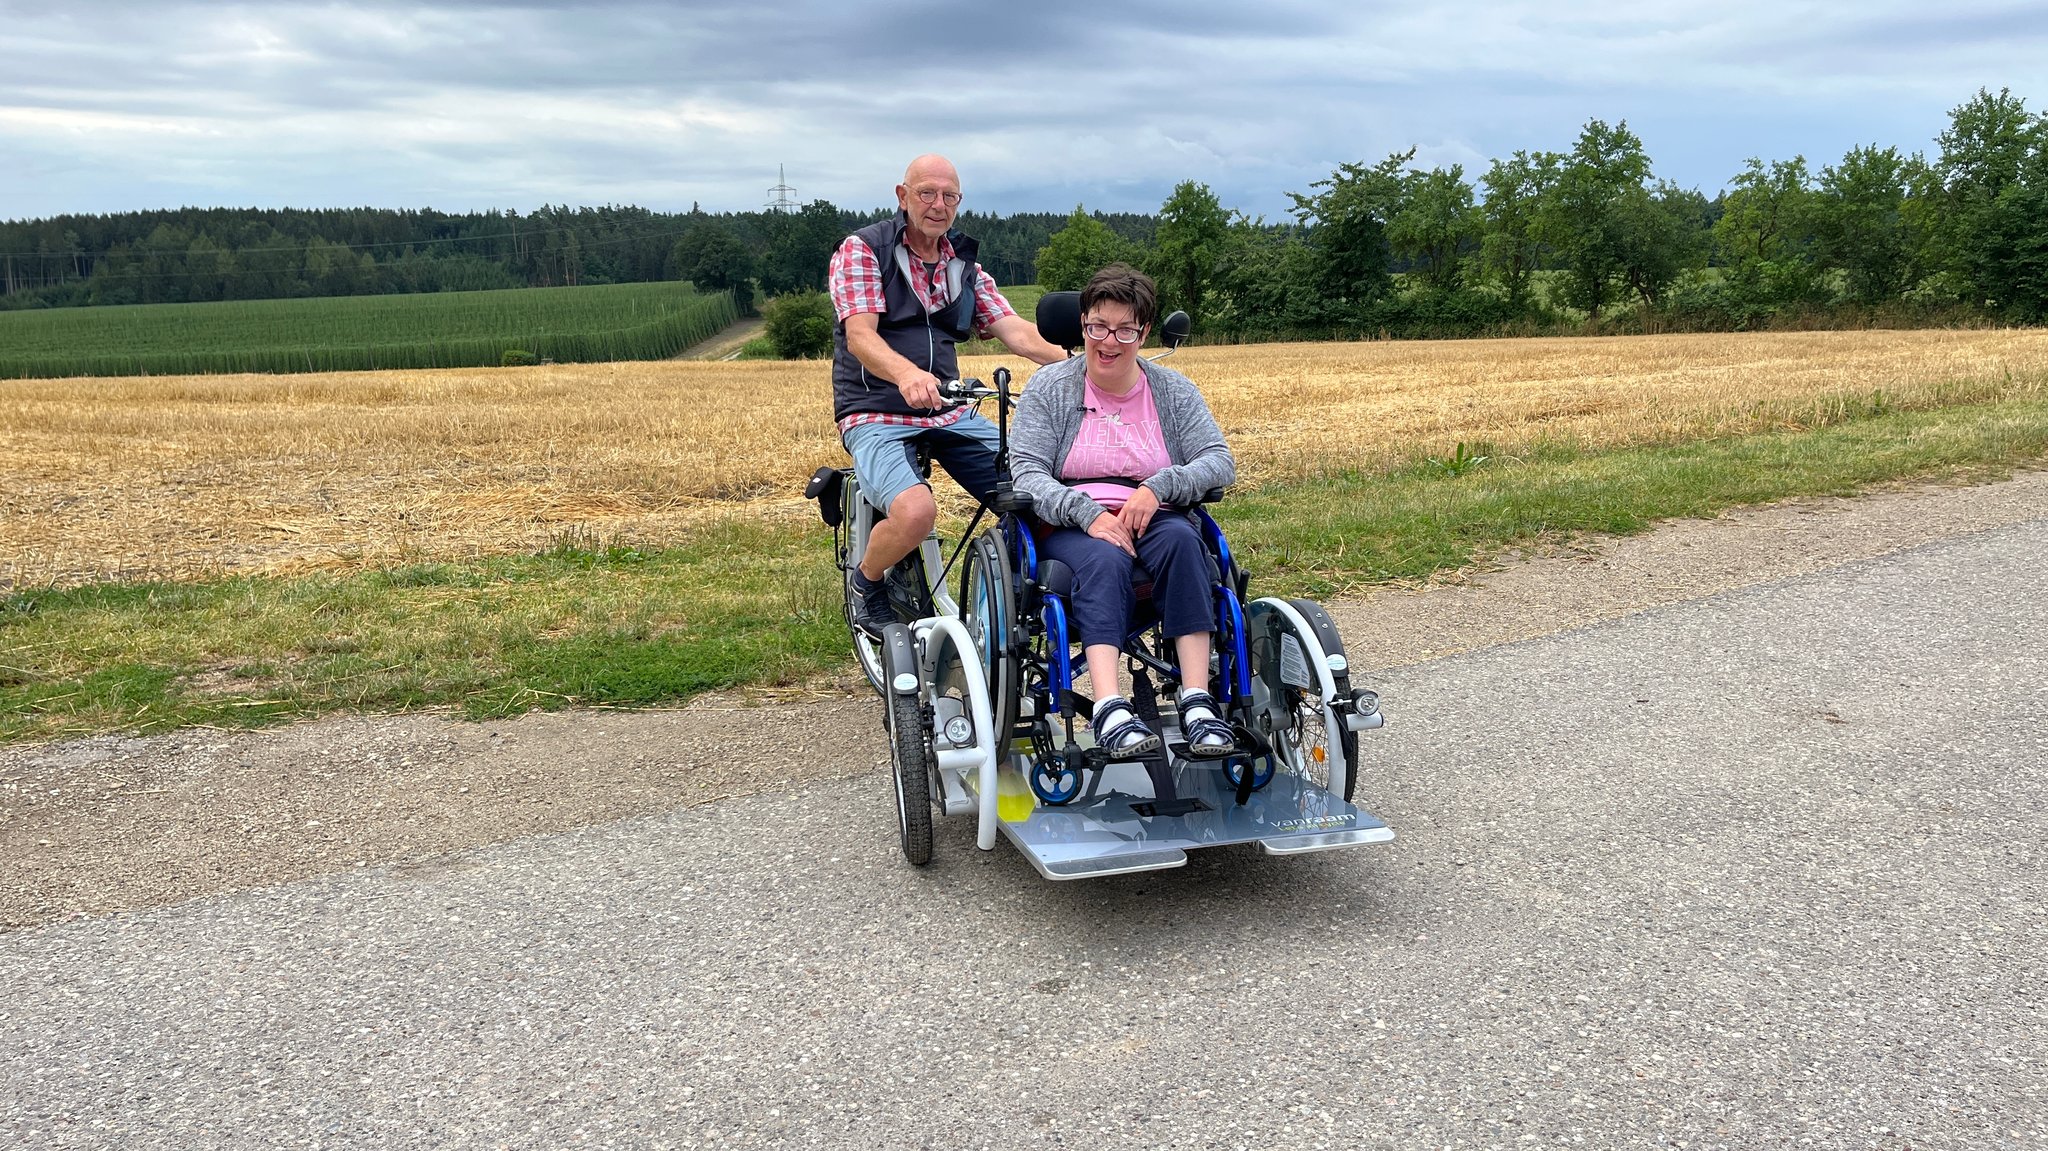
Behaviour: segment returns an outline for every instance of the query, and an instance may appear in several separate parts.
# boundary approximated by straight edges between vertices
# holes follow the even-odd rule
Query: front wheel
[[[933,853],[932,779],[936,760],[930,730],[930,716],[916,691],[896,691],[893,684],[883,686],[885,722],[890,745],[894,788],[902,850],[909,863],[921,866],[929,862]],[[916,645],[907,628],[900,624],[887,627],[878,647],[885,675],[891,679],[907,676],[916,679]]]
[[[933,853],[933,820],[930,785],[932,754],[929,733],[923,720],[923,711],[915,697],[889,692],[888,710],[894,781],[901,845],[905,857],[911,864],[921,866],[929,862]]]
[[[1358,771],[1357,737],[1324,697],[1319,669],[1328,667],[1333,656],[1341,660],[1344,652],[1324,609],[1307,600],[1288,601],[1289,612],[1278,611],[1267,601],[1255,601],[1247,615],[1247,643],[1252,683],[1251,721],[1271,746],[1270,768],[1291,773],[1350,802],[1355,794]]]

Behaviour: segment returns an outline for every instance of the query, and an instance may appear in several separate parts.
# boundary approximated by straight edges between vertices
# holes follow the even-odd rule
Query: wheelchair
[[[1063,880],[1181,867],[1192,848],[1256,842],[1268,854],[1286,855],[1391,841],[1394,830],[1354,802],[1360,773],[1359,734],[1384,726],[1376,692],[1352,683],[1341,638],[1328,612],[1310,600],[1250,596],[1249,581],[1208,509],[1224,494],[1213,490],[1189,510],[1208,552],[1217,629],[1212,646],[1210,689],[1236,741],[1227,755],[1189,756],[1171,691],[1178,678],[1173,643],[1159,630],[1138,568],[1138,610],[1121,652],[1133,708],[1162,738],[1155,750],[1123,759],[1094,744],[1089,726],[1093,700],[1075,686],[1078,655],[1066,622],[1073,573],[1038,553],[1029,497],[1006,482],[1011,373],[999,367],[988,384],[964,379],[942,388],[949,399],[996,402],[1003,450],[997,491],[969,525],[951,562],[940,566],[942,543],[933,535],[899,565],[891,588],[901,621],[874,639],[851,627],[856,656],[883,701],[902,851],[913,865],[932,859],[934,814],[976,817],[978,848],[992,851],[998,836],[1009,839],[1046,879]],[[851,569],[876,513],[859,497],[849,469],[821,469],[808,490],[835,528],[835,553],[850,587]],[[1078,292],[1042,297],[1036,323],[1049,342],[1072,349],[1081,343]],[[1186,337],[1187,317],[1176,312],[1160,324],[1166,356]],[[959,595],[950,596],[945,575],[957,566]],[[987,511],[998,517],[994,527],[973,531]]]

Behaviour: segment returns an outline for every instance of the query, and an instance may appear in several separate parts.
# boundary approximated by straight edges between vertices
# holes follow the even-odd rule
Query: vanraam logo
[[[1277,821],[1274,825],[1277,829],[1288,830],[1333,827],[1355,822],[1356,813],[1299,818]]]

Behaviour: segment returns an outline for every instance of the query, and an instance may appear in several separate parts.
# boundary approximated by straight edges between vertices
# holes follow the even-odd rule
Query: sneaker
[[[892,604],[887,583],[882,580],[871,580],[856,568],[852,574],[854,609],[851,624],[877,638],[887,626],[899,622],[899,618]]]

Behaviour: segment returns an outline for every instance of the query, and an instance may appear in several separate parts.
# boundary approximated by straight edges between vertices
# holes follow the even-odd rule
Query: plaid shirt
[[[883,314],[886,310],[880,264],[873,250],[857,236],[849,236],[833,254],[828,273],[828,287],[839,323],[856,314]],[[943,308],[950,300],[945,265],[956,256],[948,238],[940,237],[937,262],[926,266],[913,255],[911,285],[914,293],[928,313]],[[974,324],[976,335],[985,337],[992,323],[1016,313],[985,270],[977,267]],[[838,422],[839,432],[864,424],[885,424],[926,428],[948,426],[973,409],[962,404],[930,417],[871,413],[853,414]]]

